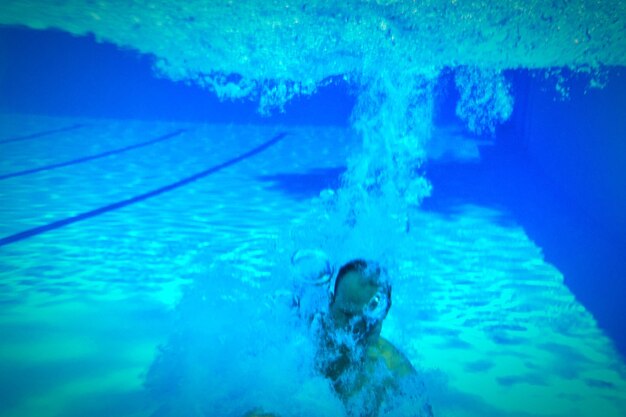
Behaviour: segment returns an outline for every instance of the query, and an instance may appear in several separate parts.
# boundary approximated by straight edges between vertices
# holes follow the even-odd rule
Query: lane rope
[[[87,126],[86,124],[74,124],[74,125],[35,133],[26,135],[13,137],[1,140],[0,139],[0,144],[3,144],[26,140],[33,139],[54,134],[78,129]]]
[[[284,139],[287,134],[286,132],[281,132],[269,140],[254,148],[238,156],[226,161],[208,168],[195,174],[170,184],[142,194],[73,216],[44,225],[32,228],[0,239],[0,247],[4,246],[72,224],[143,201],[189,184],[200,179],[243,161],[260,153]]]
[[[107,157],[113,155],[118,154],[157,143],[177,136],[187,131],[187,129],[180,129],[175,131],[148,141],[135,144],[101,153],[83,157],[68,161],[48,165],[7,174],[0,175],[0,180],[2,180],[56,169],[86,162]]]

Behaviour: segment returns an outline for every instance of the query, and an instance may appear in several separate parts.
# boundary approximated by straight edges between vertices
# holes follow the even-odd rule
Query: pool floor
[[[345,128],[226,125],[61,118],[3,114],[0,118],[0,198],[3,203],[0,211],[0,416],[147,416],[154,411],[141,385],[158,347],[172,330],[173,310],[185,285],[203,276],[214,258],[223,258],[252,278],[267,273],[272,242],[309,209],[311,200],[325,187],[333,186],[357,140]],[[560,271],[544,261],[542,252],[505,208],[460,203],[443,211],[423,210],[415,213],[411,239],[413,256],[400,262],[407,278],[394,286],[394,305],[383,331],[426,377],[428,393],[437,416],[626,416],[626,367],[609,339],[564,284]],[[454,130],[434,134],[464,153],[470,163],[476,163],[471,143]]]

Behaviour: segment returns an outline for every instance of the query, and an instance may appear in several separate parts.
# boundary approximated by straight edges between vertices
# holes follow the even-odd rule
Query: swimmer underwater
[[[380,335],[383,321],[391,308],[391,287],[386,272],[375,262],[355,259],[342,266],[332,281],[330,267],[316,276],[315,284],[324,283],[323,275],[327,276],[331,288],[328,311],[310,319],[315,328],[318,343],[316,366],[318,372],[328,378],[350,417],[374,417],[387,414],[385,407],[390,407],[395,399],[401,396],[420,396],[409,391],[421,387],[415,370],[408,359],[394,346]],[[432,417],[432,408],[423,401],[419,409],[403,410],[402,417]],[[280,417],[257,408],[243,417]]]

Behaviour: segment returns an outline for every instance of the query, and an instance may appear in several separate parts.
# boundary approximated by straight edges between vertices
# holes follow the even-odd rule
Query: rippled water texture
[[[626,65],[626,3],[618,0],[557,2],[525,1],[348,1],[339,3],[291,1],[73,2],[2,1],[0,24],[62,30],[75,35],[93,34],[98,39],[151,56],[157,75],[194,84],[223,99],[252,99],[263,114],[283,110],[286,102],[342,79],[356,96],[351,129],[126,121],[10,115],[1,115],[0,221],[0,414],[10,416],[157,415],[241,415],[249,405],[274,406],[284,417],[346,414],[324,380],[306,371],[313,346],[299,336],[283,296],[292,286],[288,264],[291,251],[301,248],[323,249],[336,266],[354,257],[374,258],[386,264],[393,276],[394,302],[383,332],[418,368],[436,416],[625,416],[626,368],[611,343],[563,283],[563,278],[506,209],[459,202],[442,211],[419,208],[432,189],[423,168],[426,161],[460,159],[469,164],[478,156],[478,143],[460,129],[434,128],[435,84],[445,70],[453,71],[459,98],[456,112],[466,131],[489,137],[511,114],[515,101],[503,70],[522,68],[541,69],[557,77],[556,90],[564,97],[563,68],[586,74],[590,88],[602,87],[604,66]],[[147,380],[155,397],[143,389]]]

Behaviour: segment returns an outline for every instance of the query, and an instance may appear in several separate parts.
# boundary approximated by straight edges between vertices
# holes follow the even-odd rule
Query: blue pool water
[[[205,63],[194,54],[184,57],[190,76],[176,82],[178,55],[137,39],[102,44],[118,22],[102,8],[74,21],[54,8],[40,16],[23,12],[20,2],[12,2],[0,22],[0,52],[6,64],[0,74],[0,416],[244,416],[252,410],[277,416],[626,416],[625,262],[624,171],[626,160],[623,67],[612,62],[596,74],[549,70],[546,60],[529,69],[476,69],[462,60],[433,74],[387,71],[382,58],[363,61],[363,75],[354,75],[350,54],[293,69],[287,61],[250,64],[251,70],[275,71],[278,80],[256,85],[248,98],[228,102],[247,88],[243,71],[221,81],[219,73],[202,73],[205,89],[194,71]],[[320,335],[314,330],[328,311],[330,286],[304,285],[292,255],[305,249],[324,254],[332,271],[353,259],[375,260],[388,272],[393,302],[381,333],[415,369],[414,375],[387,393],[372,413],[374,389],[346,398],[320,369]],[[306,91],[308,83],[292,84],[284,74],[317,76],[317,67],[333,72],[314,91],[288,97],[293,90]],[[405,47],[388,26],[403,21],[397,15],[374,25],[393,46]],[[319,6],[316,16],[368,27],[366,17],[346,17]],[[384,380],[388,371],[377,369],[366,384]],[[93,20],[88,36],[68,35]],[[148,26],[140,15],[134,15],[134,31]],[[206,45],[192,36],[174,45]],[[203,53],[222,53],[218,38]],[[225,54],[219,67],[242,63]],[[600,90],[588,87],[603,76],[607,84]],[[366,78],[380,64],[381,78]],[[242,45],[228,41],[234,57]],[[332,32],[321,44],[333,48]],[[150,53],[168,55],[166,62],[156,60]],[[164,46],[175,35],[163,33]]]

